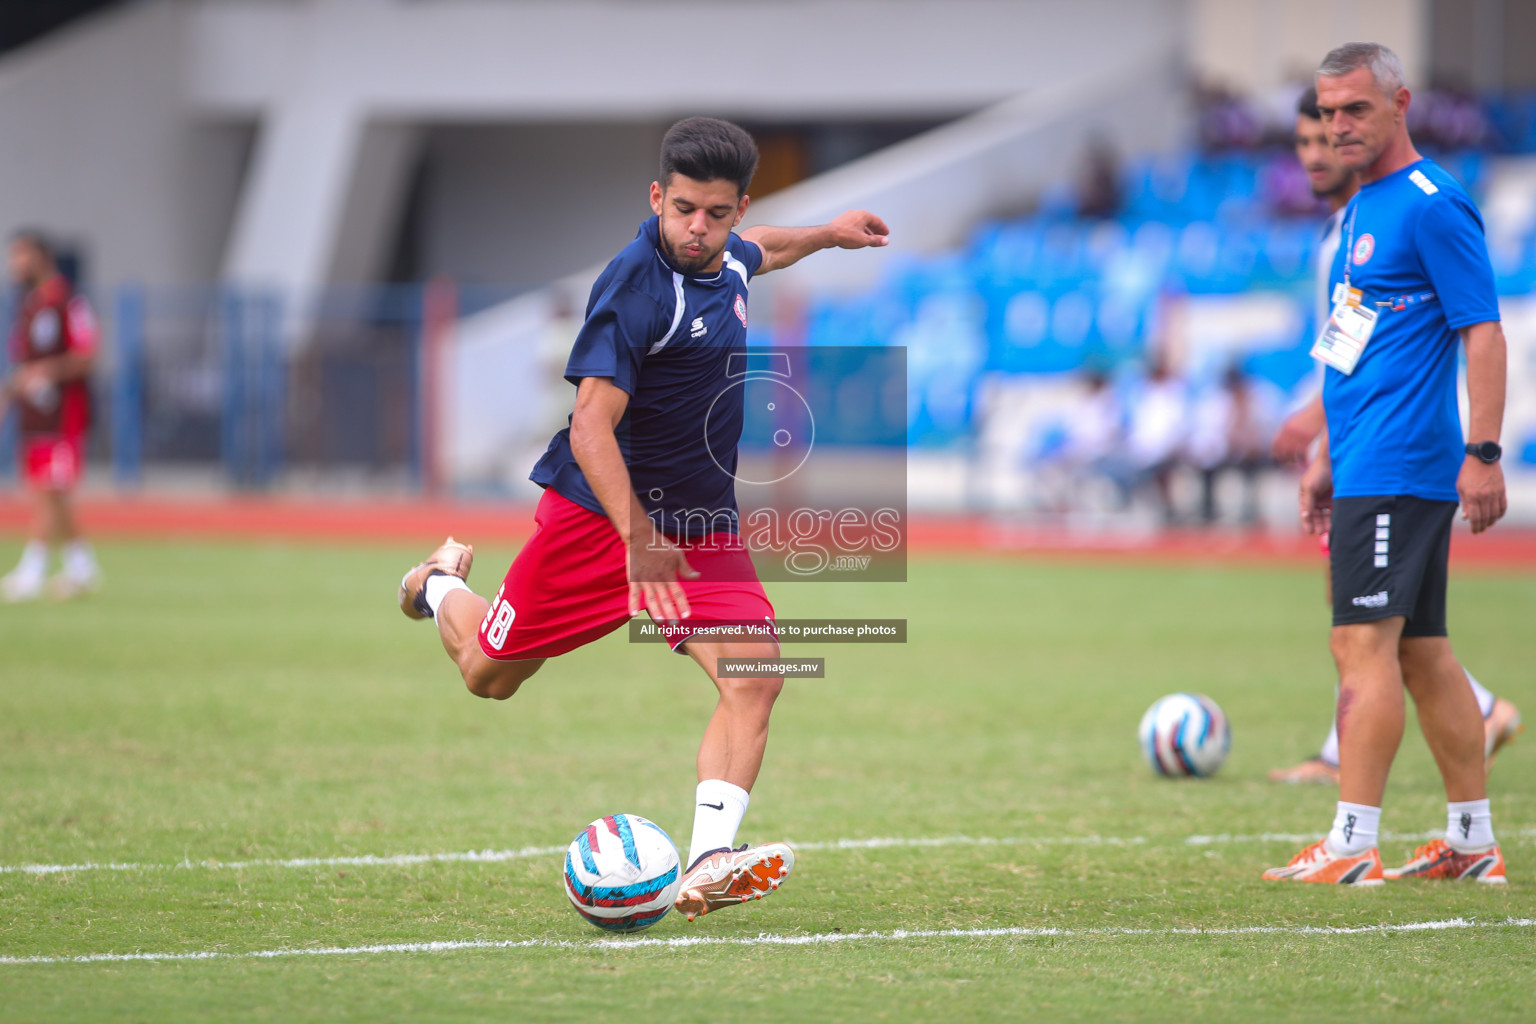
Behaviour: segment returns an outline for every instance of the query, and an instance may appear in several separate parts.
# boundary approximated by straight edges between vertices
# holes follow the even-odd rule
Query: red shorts
[[[480,649],[491,659],[505,661],[555,657],[597,639],[630,621],[625,549],[610,521],[546,488],[535,512],[535,532],[514,560],[481,625],[479,635]],[[775,612],[755,574],[748,552],[741,545],[721,545],[717,538],[678,542],[699,579],[679,581],[691,606],[690,620],[702,622],[772,622]],[[669,641],[674,650],[687,640],[686,632]]]
[[[54,491],[70,490],[78,483],[81,474],[83,443],[79,435],[55,435],[24,439],[21,444],[21,461],[26,482],[35,489]]]

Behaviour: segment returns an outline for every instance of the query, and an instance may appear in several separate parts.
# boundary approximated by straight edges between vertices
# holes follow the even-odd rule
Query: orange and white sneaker
[[[1313,757],[1290,768],[1274,769],[1267,774],[1270,782],[1291,784],[1324,784],[1337,785],[1339,781],[1339,769],[1319,757]]]
[[[1287,866],[1268,869],[1263,874],[1264,880],[1371,886],[1383,884],[1384,878],[1382,863],[1378,849],[1374,846],[1357,855],[1341,856],[1335,854],[1326,846],[1326,840],[1319,840],[1296,855]]]
[[[473,546],[458,543],[450,536],[425,560],[408,571],[401,581],[398,599],[401,610],[409,618],[419,620],[433,617],[432,610],[426,601],[425,590],[426,580],[435,575],[448,575],[467,580],[473,561]]]
[[[1485,720],[1485,771],[1490,772],[1495,757],[1502,747],[1516,738],[1525,728],[1518,708],[1511,702],[1503,698],[1496,698],[1490,714]]]
[[[1415,849],[1413,857],[1404,867],[1384,870],[1385,878],[1394,880],[1414,878],[1423,879],[1473,881],[1488,884],[1505,884],[1507,880],[1505,862],[1497,844],[1483,851],[1468,853],[1457,852],[1445,839],[1436,839]]]
[[[675,904],[676,909],[689,921],[717,909],[760,899],[776,890],[794,869],[793,849],[784,843],[770,843],[758,846],[743,845],[737,849],[721,848],[701,855],[684,875]]]

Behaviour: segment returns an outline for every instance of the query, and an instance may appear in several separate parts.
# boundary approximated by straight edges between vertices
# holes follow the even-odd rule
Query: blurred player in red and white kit
[[[1329,315],[1329,275],[1339,247],[1345,207],[1360,188],[1354,171],[1344,166],[1329,140],[1317,103],[1316,87],[1309,87],[1298,102],[1294,141],[1297,157],[1307,174],[1314,194],[1327,202],[1332,213],[1322,232],[1317,259],[1317,305],[1320,323],[1326,323]],[[1312,446],[1325,426],[1321,376],[1317,377],[1313,397],[1285,420],[1273,441],[1271,455],[1280,463],[1298,465],[1306,464]],[[1489,769],[1498,750],[1523,730],[1519,709],[1505,698],[1499,698],[1466,672],[1484,719],[1486,763]],[[1334,722],[1318,754],[1291,767],[1271,770],[1269,777],[1273,782],[1338,784],[1339,778],[1339,742],[1337,726]],[[1325,556],[1329,541],[1326,533],[1321,539]]]
[[[20,444],[19,461],[34,508],[34,529],[16,568],[0,580],[0,596],[12,602],[36,599],[46,592],[60,599],[92,591],[101,580],[94,554],[79,532],[72,505],[72,493],[81,476],[85,441],[91,418],[91,402],[87,379],[94,365],[98,339],[97,321],[89,304],[59,271],[49,241],[39,232],[27,230],[14,234],[8,249],[8,271],[18,291],[17,310],[8,343],[11,371],[0,387],[0,403],[17,407]],[[61,572],[51,582],[46,581],[49,545],[63,545]]]

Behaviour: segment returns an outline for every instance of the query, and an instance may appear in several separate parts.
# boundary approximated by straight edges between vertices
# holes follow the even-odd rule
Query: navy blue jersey
[[[1363,291],[1362,305],[1379,313],[1377,324],[1352,375],[1330,368],[1326,372],[1324,393],[1335,497],[1407,495],[1430,500],[1457,500],[1456,481],[1465,456],[1457,400],[1458,329],[1499,319],[1498,300],[1480,215],[1460,183],[1432,161],[1422,159],[1360,189],[1347,208],[1343,223],[1343,241],[1332,267],[1331,284],[1343,283],[1347,264],[1350,285]]]
[[[719,272],[695,276],[675,270],[660,251],[658,219],[653,216],[642,224],[636,238],[609,263],[592,287],[585,318],[565,370],[566,379],[577,385],[585,377],[608,377],[631,398],[615,433],[635,491],[651,519],[669,536],[696,538],[718,530],[736,532],[738,519],[734,485],[743,416],[741,377],[746,346],[748,282],[762,262],[761,248],[731,233]],[[557,433],[530,475],[533,481],[596,513],[605,513],[571,451],[568,426]]]

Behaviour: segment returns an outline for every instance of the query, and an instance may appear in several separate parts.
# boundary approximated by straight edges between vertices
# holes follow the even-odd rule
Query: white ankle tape
[[[425,599],[435,619],[440,606],[447,594],[455,590],[469,590],[464,580],[458,577],[444,574],[430,576],[424,585]]]

